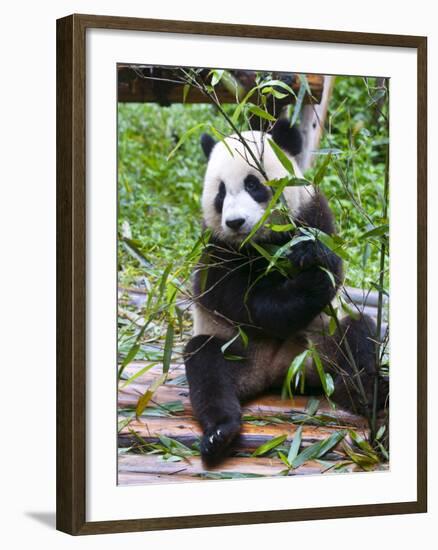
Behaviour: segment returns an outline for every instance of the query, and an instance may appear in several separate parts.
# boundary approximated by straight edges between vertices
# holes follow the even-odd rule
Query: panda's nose
[[[236,219],[226,220],[226,225],[230,228],[234,230],[237,230],[244,224],[245,220],[244,218],[234,218]]]

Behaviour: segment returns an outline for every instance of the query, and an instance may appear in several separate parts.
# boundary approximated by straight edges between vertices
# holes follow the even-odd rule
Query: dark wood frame
[[[427,379],[426,375],[427,355],[427,228],[427,37],[270,27],[84,15],[71,15],[57,21],[57,529],[74,535],[259,523],[427,512]],[[85,302],[86,249],[85,194],[85,34],[87,28],[98,28],[286,40],[385,46],[413,48],[417,50],[418,120],[418,179],[417,183],[418,205],[418,345],[417,356],[418,372],[417,500],[410,502],[284,510],[91,522],[86,522],[85,419],[86,368],[85,353]]]

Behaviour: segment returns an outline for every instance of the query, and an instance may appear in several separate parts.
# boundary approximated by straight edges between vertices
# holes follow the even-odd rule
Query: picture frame
[[[427,199],[427,41],[426,37],[302,29],[146,19],[76,14],[57,20],[57,530],[74,535],[281,522],[427,512]],[[416,187],[417,209],[417,243],[416,266],[417,279],[416,374],[416,498],[405,501],[281,509],[184,515],[182,509],[180,515],[126,519],[89,520],[87,516],[89,481],[87,474],[87,426],[89,410],[87,398],[89,392],[87,373],[87,271],[89,264],[87,253],[87,220],[94,213],[87,211],[87,166],[89,162],[86,139],[87,117],[91,116],[87,108],[87,34],[92,28],[115,32],[170,34],[177,41],[179,36],[225,37],[229,40],[238,39],[314,43],[330,46],[342,44],[412,50],[416,55],[417,178]]]

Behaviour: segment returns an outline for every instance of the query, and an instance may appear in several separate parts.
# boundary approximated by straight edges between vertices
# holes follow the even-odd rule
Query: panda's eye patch
[[[249,174],[244,180],[245,189],[251,196],[255,201],[260,203],[265,202],[269,199],[269,191],[267,187],[263,185],[257,177],[253,174]]]
[[[219,214],[222,213],[223,205],[226,194],[226,190],[224,182],[221,181],[219,187],[219,188],[214,201],[214,205],[216,210]]]

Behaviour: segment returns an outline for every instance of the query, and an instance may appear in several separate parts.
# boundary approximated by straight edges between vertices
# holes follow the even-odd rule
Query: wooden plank
[[[155,473],[151,474],[134,472],[123,472],[118,474],[117,484],[120,486],[131,486],[155,484],[188,482],[195,482],[206,481],[201,477],[196,477],[192,476],[159,474]]]
[[[147,384],[154,380],[154,379],[162,374],[162,365],[158,364],[153,367],[137,378],[129,385],[136,384]],[[133,361],[124,368],[123,375],[124,379],[119,383],[122,387],[126,379],[132,377],[145,367],[151,363],[151,361]],[[172,363],[169,368],[168,377],[168,383],[173,381],[179,377],[185,375],[185,366],[181,363]]]
[[[269,393],[253,399],[243,404],[241,414],[261,417],[278,416],[285,416],[289,417],[293,414],[304,413],[309,400],[309,396],[296,396],[292,402],[288,399],[281,399],[280,393]],[[180,413],[176,413],[177,416],[193,416],[188,387],[163,385],[154,394],[151,405],[157,404],[164,405],[171,402],[180,401],[185,410]],[[120,409],[129,408],[134,409],[140,396],[145,392],[147,388],[157,376],[152,373],[149,379],[140,383],[133,382],[125,388],[119,389],[118,396],[118,405]],[[344,425],[355,427],[365,427],[366,423],[365,418],[340,409],[333,411],[325,398],[320,395],[320,402],[318,413],[332,416],[336,419],[339,426]]]
[[[169,105],[173,103],[183,103],[184,94],[183,93],[184,85],[179,83],[181,75],[176,68],[157,67],[136,65],[118,64],[118,102],[156,102],[162,105]],[[252,71],[231,71],[241,88],[243,97],[254,85],[256,73]],[[307,74],[307,79],[312,93],[317,103],[321,99],[323,88],[323,75]],[[219,83],[214,89],[221,103],[236,103],[235,91]],[[202,92],[195,88],[191,88],[186,99],[186,103],[209,103],[208,99]],[[286,81],[297,94],[300,87],[300,80],[295,73],[279,73],[277,77]],[[209,82],[208,69],[203,76],[205,82]],[[286,98],[288,104],[295,99],[292,96]]]
[[[187,473],[175,469],[174,473],[168,472],[156,472],[129,470],[118,471],[118,485],[122,486],[171,483],[204,481],[209,478],[205,476]],[[320,464],[314,460],[309,462],[292,471],[289,476],[316,474],[328,475],[341,473],[330,467],[332,463],[325,461],[328,464]],[[243,473],[249,469],[248,473],[254,473],[253,470],[261,459],[255,459],[256,462],[246,466],[245,461],[249,461],[254,459],[238,458],[236,465],[237,470],[219,469],[212,471],[207,469],[204,473],[217,473],[221,474],[229,472]],[[350,472],[361,471],[357,466],[351,464],[342,469],[342,473]],[[276,473],[270,473],[262,467],[257,470],[267,472],[260,475],[267,477],[277,476],[281,470],[280,466]],[[388,464],[381,464],[375,467],[377,471],[386,471],[390,468]],[[171,463],[176,467],[182,463]]]
[[[189,446],[198,441],[202,434],[201,428],[196,420],[191,417],[174,417],[156,418],[150,417],[146,419],[132,419],[130,423],[119,431],[118,437],[119,447],[130,447],[134,443],[138,444],[143,440],[147,443],[153,443],[159,441],[159,436],[163,435],[177,440]],[[254,449],[275,437],[282,435],[287,435],[287,441],[292,440],[298,427],[290,421],[279,424],[256,425],[243,421],[241,428],[241,434],[238,443],[238,449]],[[325,439],[333,433],[334,429],[326,426],[310,426],[304,425],[302,433],[302,442],[303,446]],[[119,420],[123,420],[126,418],[121,416]],[[141,437],[140,440],[135,434]]]
[[[160,475],[160,482],[166,475],[170,478],[197,476],[204,474],[216,473],[221,474],[255,474],[261,476],[278,476],[285,468],[284,464],[279,458],[253,457],[229,457],[219,464],[214,466],[206,466],[199,456],[190,457],[189,461],[172,462],[164,460],[159,456],[127,453],[118,457],[118,474],[137,474],[139,478],[145,475]],[[326,472],[330,466],[316,461],[309,461],[292,471],[290,475],[302,475]],[[351,466],[350,471],[356,468]]]

